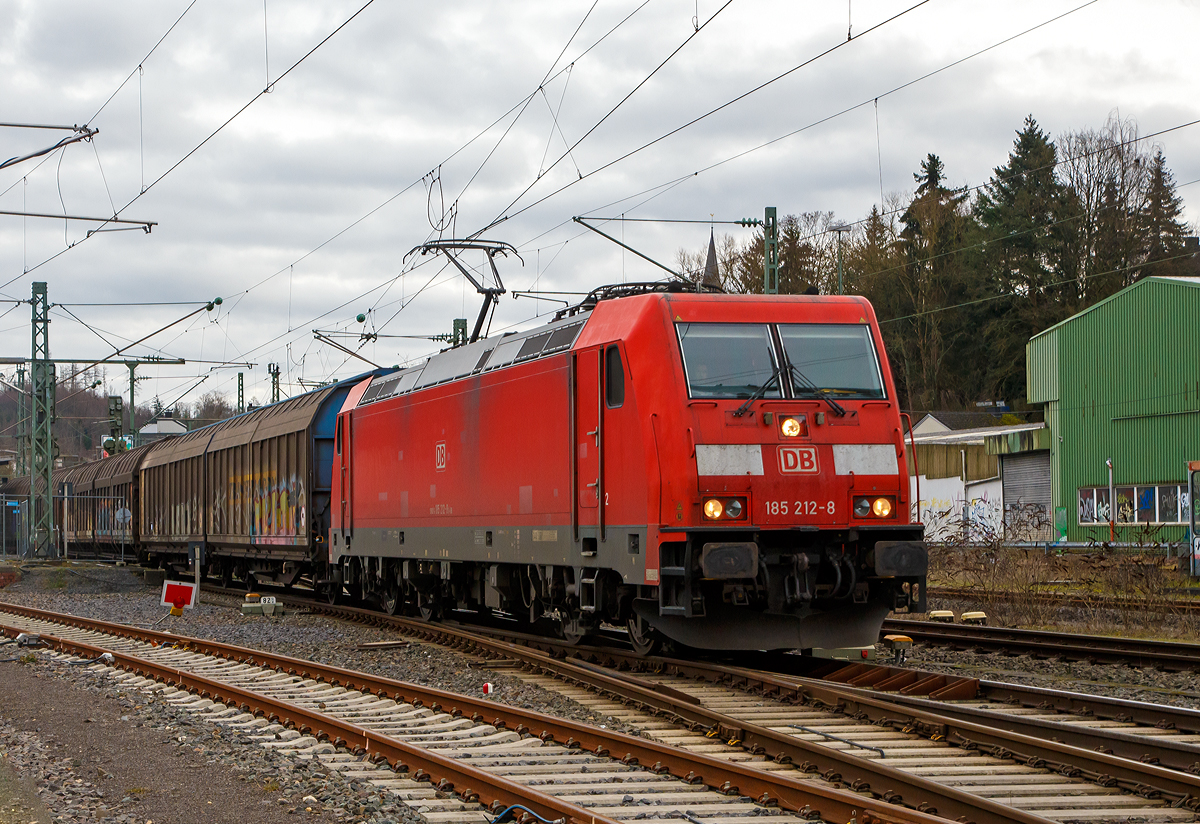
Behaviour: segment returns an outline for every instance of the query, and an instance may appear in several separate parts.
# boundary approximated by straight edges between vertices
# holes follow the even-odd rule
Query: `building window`
[[[1182,524],[1187,522],[1187,515],[1190,502],[1186,486],[1177,484],[1150,486],[1123,486],[1115,488],[1116,500],[1116,524]],[[1108,523],[1110,517],[1109,492],[1107,487],[1083,487],[1078,490],[1077,516],[1079,525],[1100,524]]]
[[[1182,522],[1185,518],[1185,512],[1181,512],[1179,507],[1180,487],[1172,486],[1161,486],[1157,488],[1159,517],[1165,522]]]
[[[1135,494],[1134,487],[1116,487],[1115,491],[1116,497],[1115,507],[1116,523],[1136,523],[1134,500],[1135,502]]]
[[[1095,502],[1095,490],[1090,488],[1084,488],[1079,490],[1078,501],[1078,524],[1089,524],[1097,522]]]

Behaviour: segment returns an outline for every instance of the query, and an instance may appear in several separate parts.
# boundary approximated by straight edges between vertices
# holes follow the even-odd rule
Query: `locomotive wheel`
[[[639,656],[648,656],[656,654],[662,649],[662,637],[656,630],[648,625],[643,618],[635,614],[628,619],[627,624],[628,637],[635,654]]]
[[[559,634],[568,645],[575,646],[580,644],[588,634],[588,630],[585,629],[581,631],[578,629],[579,624],[576,620],[572,620],[569,624],[565,622],[560,623],[559,628]],[[567,629],[569,625],[572,629]]]
[[[418,592],[417,597],[417,615],[421,621],[432,621],[440,619],[441,615],[441,606],[437,597]]]
[[[385,588],[381,596],[381,605],[384,611],[389,615],[395,615],[403,602],[399,587],[393,583]]]

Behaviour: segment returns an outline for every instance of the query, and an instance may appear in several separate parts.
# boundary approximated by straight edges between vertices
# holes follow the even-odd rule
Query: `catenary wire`
[[[258,92],[246,103],[176,162],[145,186],[116,213],[119,214],[141,198],[181,165],[189,159],[255,103],[270,92],[269,87]],[[376,0],[367,0],[362,6],[280,74],[270,85],[272,87],[291,73],[373,4]],[[27,275],[59,257],[92,237],[98,229],[102,229],[106,222],[102,224],[82,239],[68,245],[63,249],[23,272],[22,276]]]
[[[94,114],[87,120],[89,124],[96,119],[116,96],[124,86],[137,73],[183,19],[196,4],[197,0],[192,0],[175,21],[160,38],[124,80],[118,86]]]
[[[936,69],[872,98],[753,147],[737,153],[690,173],[675,178],[664,183],[659,186],[672,186],[736,160],[855,110],[884,97],[891,95],[1035,31],[1093,5],[1099,0],[1090,0],[1085,3]],[[1198,119],[1116,144],[1061,160],[1046,166],[1017,173],[1002,179],[1007,180],[1094,154],[1155,137],[1200,123]],[[799,238],[800,242],[827,234],[829,230],[824,230]],[[889,217],[905,210],[897,209],[884,212],[881,207],[880,217]],[[848,226],[857,226],[868,222],[870,217],[848,222]],[[992,184],[988,182],[961,191],[973,192]],[[570,222],[566,220],[537,236],[542,236]],[[601,208],[610,208],[621,200],[583,213],[589,215]],[[520,211],[533,207],[535,203]]]
[[[264,284],[284,271],[289,270],[296,264],[300,262],[355,226],[378,211],[404,193],[418,184],[421,180],[417,180],[377,206],[369,212],[364,215],[320,244],[312,250],[303,255],[287,267],[284,267],[238,294],[236,298],[228,308],[230,312],[238,305],[243,297],[255,288]],[[591,51],[636,14],[636,13],[647,5],[648,0],[645,1],[589,46],[566,67],[555,74],[556,75],[569,70],[576,62]],[[537,89],[526,98],[514,106],[504,115],[503,115],[453,153],[446,158],[447,162],[489,131],[496,125],[515,110],[527,104],[537,93]],[[262,348],[273,343],[286,336],[294,330],[289,328],[288,333],[278,336],[265,343],[239,354],[242,358],[247,354],[257,351]],[[309,323],[314,322],[336,310],[342,308],[351,302],[347,302],[341,306],[314,318]],[[387,285],[390,286],[398,278],[403,276],[406,272],[402,272],[395,278],[390,279]],[[381,287],[377,286],[361,295],[355,299],[359,299]],[[228,343],[232,343],[227,331],[224,333]],[[411,302],[411,299],[405,303],[405,307]],[[423,291],[425,287],[423,287],[417,294]],[[395,316],[394,314],[393,318],[389,318],[389,323]],[[552,65],[550,71],[554,70]],[[571,35],[573,40],[575,35]],[[566,46],[563,50],[565,54]],[[299,329],[298,325],[295,329]]]
[[[482,229],[470,236],[477,237],[504,219],[502,215],[510,209],[544,177],[585,140],[591,135],[647,83],[669,62],[677,55],[715,19],[732,4],[733,0],[727,0],[703,24],[698,27],[675,49],[645,77],[594,124],[545,170],[539,173],[537,177],[502,210],[499,216]],[[581,175],[568,186],[584,179],[595,172]],[[921,5],[931,0],[921,0]],[[564,186],[552,195],[568,187]],[[542,202],[543,198],[534,204]]]
[[[915,4],[872,26],[850,40],[839,42],[833,46],[730,100],[584,174],[511,214],[506,214],[537,182],[532,183],[524,190],[483,229],[481,233],[544,202],[580,182],[625,160],[727,108],[787,77],[799,70],[894,21],[931,1],[920,0]],[[599,126],[599,122],[572,146],[576,146]],[[706,25],[729,4],[727,3],[703,25]]]
[[[1152,261],[1142,261],[1129,264],[1105,271],[1076,275],[1061,280],[1048,282],[1039,287],[1043,289],[1074,283],[1081,281],[1155,266],[1165,263],[1192,258],[1195,254],[1190,251]],[[1003,299],[1019,297],[1012,293],[1002,293],[955,304],[921,311],[879,322],[880,326],[901,321]]]
[[[823,118],[812,122],[807,125],[735,154],[690,173],[674,179],[663,185],[697,176],[772,145],[860,108],[879,99],[893,94],[1017,39],[1084,9],[1099,0],[1089,0],[1083,4],[975,52],[907,82],[888,91]],[[696,121],[691,122],[607,163],[585,174],[585,178],[602,171],[690,125]],[[496,219],[488,228],[503,220],[507,220],[537,205],[569,188],[579,181],[572,181],[512,214]],[[894,16],[855,36],[855,40],[896,18]],[[918,6],[913,6],[896,15],[904,14]],[[722,105],[722,109],[741,97]],[[835,48],[839,48],[846,43],[839,43]],[[811,59],[816,60],[828,52]],[[853,226],[864,221],[857,221]]]
[[[247,293],[263,285],[317,252],[390,204],[398,198],[420,184],[428,176],[428,172],[416,179],[292,262],[247,288],[242,294]],[[537,93],[535,89],[512,106],[448,155],[432,168],[437,168],[448,163],[483,137],[512,114],[528,104]],[[602,43],[650,2],[645,0],[573,59],[569,65],[573,66]],[[552,77],[544,79],[541,86],[567,71],[566,66]],[[460,199],[465,192],[466,186],[459,194]]]

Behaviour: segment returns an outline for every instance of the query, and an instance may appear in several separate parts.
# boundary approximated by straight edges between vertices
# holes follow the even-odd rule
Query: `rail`
[[[646,740],[488,701],[344,669],[217,642],[54,613],[5,603],[0,611],[135,640],[164,644],[373,694],[385,698],[477,720],[587,752],[637,764],[724,792],[750,797],[810,816],[869,824],[947,824],[933,813],[901,806],[899,793],[875,790],[888,798],[881,801],[860,793],[814,786],[811,782]],[[248,706],[308,734],[342,743],[392,764],[425,770],[436,784],[460,795],[467,789],[488,804],[525,797],[536,811],[546,800],[514,782],[493,783],[497,777],[456,762],[447,764],[426,751],[322,714],[272,703],[271,699],[173,668],[121,653],[114,653],[118,666],[197,692],[216,701]],[[1047,824],[1045,819],[951,790],[945,799],[958,809],[953,815],[978,823]],[[43,634],[55,647],[93,658],[104,651],[99,647]],[[545,814],[587,822],[593,814],[570,804],[571,810],[544,806]],[[931,808],[927,798],[909,786],[909,801]],[[0,631],[12,635],[22,630],[0,626]],[[596,824],[609,821],[595,815]]]

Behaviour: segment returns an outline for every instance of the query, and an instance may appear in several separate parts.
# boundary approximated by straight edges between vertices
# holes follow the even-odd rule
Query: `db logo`
[[[435,467],[437,471],[444,471],[446,468],[446,444],[444,441],[435,443]]]
[[[780,446],[778,450],[778,456],[779,472],[784,473],[818,473],[818,467],[817,452],[815,447]]]

